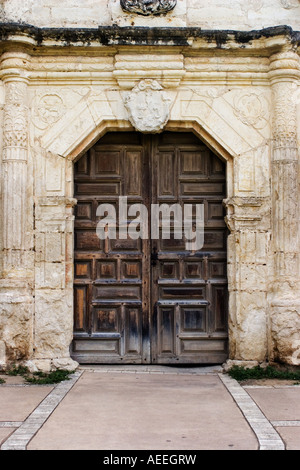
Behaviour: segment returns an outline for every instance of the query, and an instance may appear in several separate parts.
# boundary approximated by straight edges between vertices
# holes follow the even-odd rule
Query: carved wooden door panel
[[[225,196],[225,165],[192,134],[165,133],[158,136],[135,133],[108,133],[75,164],[74,174],[75,196],[78,202],[75,210],[74,295],[74,335],[72,356],[81,363],[217,363],[227,359],[227,291],[226,268],[226,231],[222,201]],[[96,214],[99,204],[108,203],[115,205],[117,215],[119,196],[127,196],[128,205],[142,203],[148,208],[150,229],[151,204],[170,204],[179,203],[184,211],[184,203],[205,205],[205,245],[198,253],[186,250],[185,240],[175,240],[171,233],[171,240],[162,239],[161,233],[158,240],[143,239],[117,239],[99,240],[95,229],[99,220]]]
[[[118,214],[118,196],[128,196],[128,204],[139,203],[149,204],[148,198],[149,178],[149,162],[146,158],[146,148],[143,144],[143,135],[137,133],[127,134],[108,134],[75,164],[75,196],[78,202],[75,210],[74,311],[74,328],[73,357],[81,363],[138,363],[150,361],[149,331],[149,240],[115,239],[99,240],[95,229],[99,220],[96,214],[97,208],[100,204],[109,203],[115,207]]]
[[[185,204],[192,204],[195,209],[196,204],[204,204],[204,246],[200,251],[187,251],[185,238],[176,239],[176,225],[172,227],[173,233],[169,239],[163,239],[161,234],[158,241],[152,240],[152,250],[156,253],[157,261],[152,269],[153,333],[152,361],[158,363],[219,363],[227,359],[227,279],[226,244],[227,232],[224,220],[224,212],[222,201],[225,196],[225,164],[217,157],[192,134],[179,134],[164,133],[154,138],[152,171],[153,187],[152,203],[161,204],[166,203],[170,206],[175,203],[180,204],[183,215]]]

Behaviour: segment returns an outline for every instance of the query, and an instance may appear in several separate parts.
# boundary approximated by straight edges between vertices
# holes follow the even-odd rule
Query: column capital
[[[289,51],[284,51],[271,55],[270,59],[269,76],[271,82],[282,81],[294,81],[300,79],[300,60],[299,56],[296,52],[292,50],[287,50]]]
[[[286,51],[271,55],[270,61],[270,69],[269,74],[272,91],[272,107],[273,153],[273,160],[298,160],[297,139],[297,103],[299,91],[300,77],[300,60],[298,54],[293,51]]]
[[[30,55],[24,52],[18,51],[10,51],[2,54],[0,61],[0,77],[4,82],[19,81],[28,83],[29,79],[30,59],[31,59]]]

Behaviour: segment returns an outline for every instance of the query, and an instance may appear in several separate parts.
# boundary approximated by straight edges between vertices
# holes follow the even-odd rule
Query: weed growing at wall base
[[[250,379],[270,379],[289,380],[293,380],[300,381],[300,369],[295,371],[287,370],[288,369],[283,370],[276,368],[272,366],[268,366],[264,368],[259,366],[252,368],[247,368],[239,366],[234,366],[227,372],[230,376],[238,381],[242,381]]]
[[[14,366],[5,373],[11,376],[15,376],[19,375],[23,377],[27,383],[44,385],[47,384],[55,384],[69,379],[70,374],[74,373],[74,371],[70,371],[57,369],[57,370],[48,373],[40,372],[35,372],[31,373],[27,367],[21,366]]]
[[[32,376],[26,376],[26,380],[28,383],[37,384],[55,384],[65,380],[69,380],[69,376],[73,371],[72,372],[63,370],[57,370],[49,373],[37,372],[33,373]]]

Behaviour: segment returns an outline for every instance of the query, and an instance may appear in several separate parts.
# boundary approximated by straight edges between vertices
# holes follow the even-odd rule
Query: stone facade
[[[0,0],[1,21],[31,24],[40,27],[66,27],[95,28],[99,26],[111,26],[112,24],[122,26],[171,26],[198,27],[208,30],[236,30],[241,31],[259,30],[263,28],[281,25],[289,25],[295,30],[300,30],[300,9],[299,0],[242,0],[229,0],[225,2],[221,0],[177,0],[175,8],[165,16],[148,18],[129,12],[123,11],[120,0],[65,0],[63,5],[56,0],[22,0],[22,2],[15,0]],[[161,0],[162,4],[175,4],[174,0]],[[127,1],[123,3],[138,4],[139,0]],[[157,0],[151,1],[147,0],[147,4],[157,4]]]
[[[229,314],[230,361],[279,361],[289,364],[300,364],[300,260],[299,219],[300,188],[299,165],[300,111],[300,67],[299,58],[300,2],[296,0],[232,0],[228,2],[193,0],[178,0],[174,9],[167,14],[151,17],[124,12],[119,1],[90,1],[66,0],[62,5],[56,0],[33,1],[1,0],[0,5],[1,18],[0,109],[1,130],[0,191],[1,210],[0,215],[0,368],[21,360],[33,369],[72,368],[77,366],[70,357],[73,328],[73,212],[73,163],[108,130],[132,130],[135,123],[128,105],[131,96],[145,87],[163,95],[162,118],[159,127],[150,130],[191,130],[227,163],[226,221],[230,231],[228,242]]]

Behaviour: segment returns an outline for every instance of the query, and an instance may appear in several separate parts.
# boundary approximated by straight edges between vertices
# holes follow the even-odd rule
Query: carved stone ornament
[[[242,122],[248,126],[252,126],[257,129],[263,129],[267,125],[268,121],[268,104],[266,100],[263,95],[259,95],[255,93],[251,93],[241,94],[239,93],[235,96],[233,105],[234,113]]]
[[[298,1],[300,0],[280,0],[282,5],[284,9],[291,9],[299,7],[300,2]]]
[[[177,3],[177,0],[120,0],[120,3],[123,10],[130,13],[140,14],[146,16],[151,15],[155,15],[164,14],[174,9]]]
[[[135,86],[131,92],[127,93],[124,97],[124,104],[128,112],[128,116],[130,121],[137,131],[147,133],[157,133],[163,130],[169,118],[171,100],[167,95],[162,86],[155,80],[150,79],[146,79],[141,81]]]

